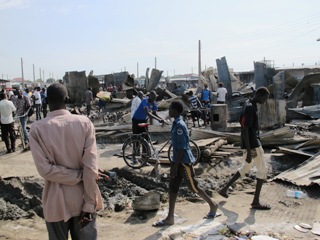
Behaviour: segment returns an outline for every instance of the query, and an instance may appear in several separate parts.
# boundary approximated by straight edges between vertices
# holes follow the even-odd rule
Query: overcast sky
[[[95,75],[104,74],[126,70],[131,74],[137,75],[137,63],[139,63],[139,75],[145,75],[147,67],[153,68],[157,57],[157,68],[164,71],[164,75],[198,72],[198,39],[202,42],[202,69],[212,66],[216,68],[216,59],[225,56],[229,67],[237,71],[253,70],[253,62],[264,59],[274,60],[276,67],[285,67],[320,64],[320,42],[316,41],[320,36],[320,0],[314,0],[211,0],[49,0],[0,0],[0,78],[10,79],[21,76],[21,68],[20,59],[23,58],[25,79],[33,80],[33,63],[35,67],[36,80],[40,77],[39,69],[44,72],[46,80],[50,75],[60,78],[68,71],[86,71],[87,75],[92,69]]]

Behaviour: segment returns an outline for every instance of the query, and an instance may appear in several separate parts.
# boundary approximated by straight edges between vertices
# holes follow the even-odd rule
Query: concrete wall
[[[258,104],[259,123],[261,129],[268,128],[275,126],[279,126],[277,127],[283,126],[286,122],[286,101],[282,100],[268,99],[266,103],[261,105]]]

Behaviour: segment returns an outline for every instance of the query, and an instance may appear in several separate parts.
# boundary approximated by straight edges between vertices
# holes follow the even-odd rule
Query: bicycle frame
[[[161,143],[159,147],[155,147],[152,141],[151,136],[147,128],[146,131],[138,134],[130,134],[128,138],[124,142],[122,148],[123,156],[124,160],[128,166],[137,169],[143,166],[147,162],[151,160],[153,162],[159,163],[160,153],[162,153],[164,148],[169,145],[168,150],[164,151],[168,153],[168,157],[170,162],[172,162],[172,152],[173,154],[172,140],[171,138],[167,139],[164,143]],[[200,161],[200,150],[196,143],[190,139],[191,144],[190,148],[191,148],[196,159],[196,161]],[[141,124],[140,127],[147,127],[147,124]],[[191,134],[191,131],[188,133]]]
[[[131,138],[134,137],[138,138],[142,139],[141,138],[147,141],[150,147],[151,152],[150,155],[151,155],[150,158],[152,160],[156,160],[156,162],[159,158],[159,153],[169,144],[170,146],[171,142],[171,138],[165,141],[165,142],[162,147],[158,150],[155,147],[152,141],[151,136],[149,132],[149,131],[138,134],[133,134],[129,137]],[[143,137],[146,136],[147,138]]]

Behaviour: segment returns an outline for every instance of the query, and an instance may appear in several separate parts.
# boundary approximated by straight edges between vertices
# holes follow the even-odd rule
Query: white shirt
[[[34,91],[33,96],[34,94],[35,99],[38,99],[36,100],[35,100],[35,104],[41,104],[42,103],[41,100],[41,96],[39,92],[38,91]]]
[[[16,111],[16,108],[12,102],[13,101],[6,100],[8,99],[4,99],[0,101],[0,107],[1,123],[4,124],[9,124],[13,122],[14,121],[13,119],[12,112]]]
[[[219,87],[217,90],[218,96],[217,101],[225,102],[226,99],[227,89],[223,87]]]
[[[139,106],[141,102],[141,99],[137,96],[132,100],[131,109],[131,119],[132,119],[135,112]]]

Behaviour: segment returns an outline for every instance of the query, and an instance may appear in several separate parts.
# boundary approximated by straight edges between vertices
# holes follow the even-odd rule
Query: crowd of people
[[[15,142],[16,136],[14,126],[15,119],[18,119],[21,125],[21,128],[23,132],[23,136],[24,144],[27,149],[29,142],[27,127],[27,122],[31,123],[30,118],[35,111],[36,117],[36,121],[46,117],[47,113],[46,88],[35,87],[35,88],[31,90],[28,87],[23,90],[18,89],[14,90],[6,90],[2,89],[0,93],[0,104],[1,124],[2,140],[5,142],[7,151],[6,153],[10,153],[15,152]]]
[[[211,109],[213,101],[213,94],[211,90],[209,90],[208,85],[209,84],[205,83],[203,88],[200,93],[200,96],[195,95],[193,91],[191,90],[185,94],[183,98],[187,104],[189,108],[190,113],[193,124],[193,128],[194,127],[196,122],[198,123],[198,127],[200,127],[200,121],[198,120],[202,119],[203,123],[204,126],[209,125],[211,120]],[[217,103],[218,104],[224,104],[226,103],[227,93],[227,89],[224,87],[222,82],[220,82],[216,91]]]
[[[66,87],[59,83],[54,83],[46,89],[35,88],[32,95],[28,89],[11,94],[0,92],[0,112],[2,137],[6,144],[8,154],[15,150],[15,142],[13,130],[13,116],[11,112],[15,112],[22,122],[26,123],[28,109],[35,108],[37,121],[33,122],[29,135],[25,134],[25,141],[29,141],[32,155],[38,172],[46,180],[42,196],[43,213],[50,240],[67,239],[70,233],[72,239],[97,239],[96,212],[104,207],[97,181],[102,175],[98,168],[97,150],[94,126],[88,117],[79,115],[72,115],[66,108],[68,93]],[[184,179],[191,191],[199,195],[210,206],[205,218],[212,219],[222,214],[217,212],[218,204],[211,199],[199,185],[195,173],[193,166],[195,159],[190,149],[188,128],[182,117],[183,105],[180,101],[176,100],[170,103],[169,112],[169,117],[174,119],[171,129],[173,152],[173,160],[170,167],[169,198],[169,211],[167,217],[154,223],[153,227],[161,227],[174,224],[174,211],[180,185]],[[257,104],[264,104],[269,96],[268,88],[261,87],[255,91],[254,98],[246,100],[240,117],[241,131],[241,146],[244,150],[244,164],[234,175],[218,192],[222,196],[228,199],[228,189],[236,180],[245,174],[255,165],[258,169],[256,191],[250,208],[261,210],[270,210],[270,206],[260,202],[260,194],[262,186],[267,176],[267,170],[259,137],[259,127],[257,109]],[[138,92],[131,109],[132,113],[132,130],[134,134],[138,134],[145,130],[139,127],[139,123],[146,123],[152,118],[162,123],[166,121],[157,115],[156,93],[152,90],[146,98],[142,92]],[[190,101],[193,105],[202,104],[208,107],[211,101],[209,90],[205,87],[199,100],[190,91]],[[43,103],[48,104],[50,112],[41,117],[40,110]],[[88,106],[92,101],[92,93],[90,87],[85,94]]]

